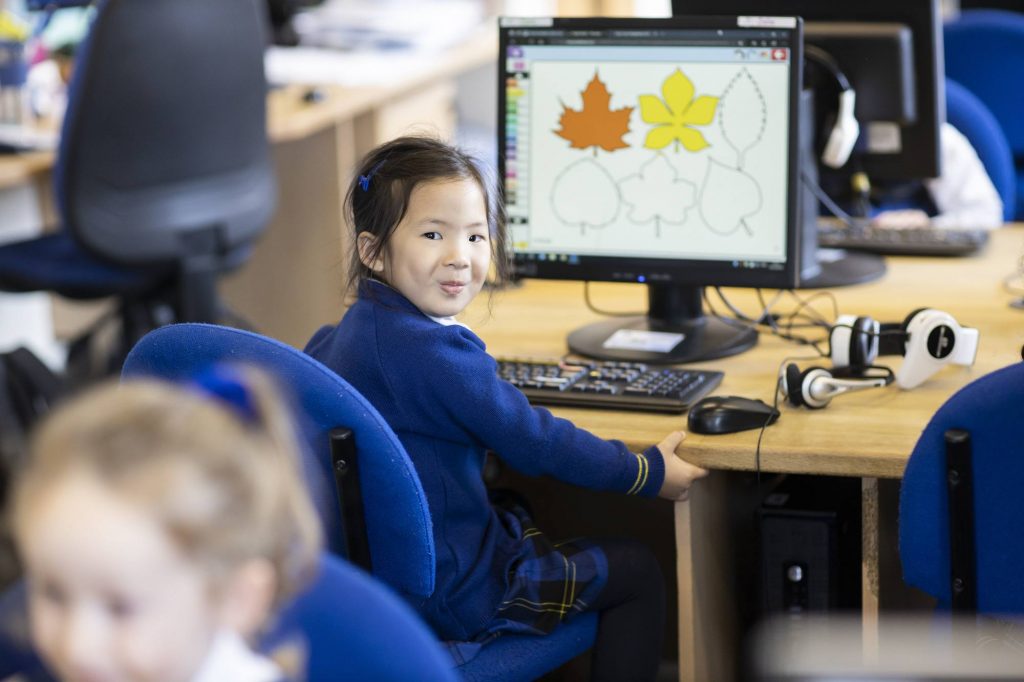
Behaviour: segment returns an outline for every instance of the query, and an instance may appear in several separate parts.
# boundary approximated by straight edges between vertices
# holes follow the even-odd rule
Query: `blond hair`
[[[31,502],[69,473],[85,472],[153,514],[185,554],[210,570],[216,580],[250,559],[268,559],[278,576],[275,605],[296,592],[312,574],[321,543],[320,525],[300,475],[294,427],[266,377],[250,369],[238,374],[252,398],[255,415],[249,420],[228,404],[198,390],[149,378],[100,386],[56,409],[33,437],[29,462],[16,483],[13,508],[15,529],[29,518]]]

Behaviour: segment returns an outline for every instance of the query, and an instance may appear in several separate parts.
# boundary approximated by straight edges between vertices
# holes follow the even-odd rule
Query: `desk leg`
[[[862,638],[864,661],[877,661],[879,648],[880,586],[879,559],[881,543],[880,539],[879,490],[879,482],[877,478],[862,478]]]
[[[739,653],[735,605],[733,601],[732,578],[734,568],[729,558],[730,546],[725,502],[727,498],[726,474],[713,471],[708,477],[694,485],[689,500],[675,504],[675,516],[677,555],[677,577],[679,593],[679,665],[681,682],[725,681],[735,679]]]

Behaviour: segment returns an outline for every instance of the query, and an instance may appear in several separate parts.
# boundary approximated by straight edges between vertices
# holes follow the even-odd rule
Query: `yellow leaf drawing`
[[[690,152],[700,151],[709,145],[701,132],[691,126],[707,126],[713,119],[719,99],[718,97],[703,95],[695,98],[695,89],[691,81],[679,68],[664,81],[662,88],[662,100],[654,95],[641,95],[639,99],[642,120],[657,125],[648,132],[644,146],[651,149],[663,149],[673,141],[680,143]]]

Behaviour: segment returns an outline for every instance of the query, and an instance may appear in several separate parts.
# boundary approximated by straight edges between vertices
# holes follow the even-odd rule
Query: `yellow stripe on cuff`
[[[632,487],[627,491],[626,495],[632,495],[637,493],[643,488],[647,481],[649,469],[649,464],[647,459],[643,454],[632,453],[638,458],[638,470],[637,477]]]

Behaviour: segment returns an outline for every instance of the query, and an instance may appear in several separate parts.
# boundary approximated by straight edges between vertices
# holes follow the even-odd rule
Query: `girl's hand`
[[[678,457],[675,453],[676,449],[686,436],[683,432],[676,431],[670,434],[663,440],[657,446],[663,457],[665,468],[665,475],[663,484],[659,492],[659,497],[679,501],[686,499],[690,485],[696,480],[705,476],[709,473],[707,470],[692,464]]]

